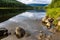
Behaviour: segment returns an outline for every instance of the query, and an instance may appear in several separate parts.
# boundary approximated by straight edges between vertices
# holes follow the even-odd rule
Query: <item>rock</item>
[[[43,23],[44,22],[46,18],[45,16],[44,18],[42,18]]]
[[[37,37],[39,40],[42,40],[43,35],[43,31],[40,31],[40,32]]]
[[[8,36],[8,30],[5,28],[0,28],[0,39],[2,39]]]
[[[57,25],[60,26],[60,22],[59,20]]]
[[[43,31],[40,31],[40,33],[43,33]]]
[[[8,35],[8,30],[5,28],[0,28],[0,37],[6,35]]]
[[[46,34],[42,31],[41,30],[38,36],[38,39],[40,40],[44,40],[44,39],[46,36]]]
[[[53,28],[52,28],[48,30],[52,33],[55,33],[57,31]]]
[[[47,18],[45,21],[45,23],[48,23],[49,22]]]
[[[42,18],[42,22],[44,23],[48,22],[47,18],[48,20],[48,16],[44,16],[46,17]]]
[[[39,35],[42,36],[43,36],[43,31],[40,31]]]
[[[49,40],[51,39],[45,38],[45,40]]]
[[[48,37],[50,40],[51,36],[52,35],[47,35],[47,39]]]
[[[24,37],[25,34],[25,30],[19,27],[16,27],[15,33],[17,37],[17,38],[21,38]]]
[[[53,37],[51,35],[47,35],[45,39],[45,40],[49,40]]]
[[[49,21],[46,25],[48,27],[46,28],[51,28],[51,25]]]
[[[51,23],[53,23],[54,19],[52,18],[48,18],[48,21]]]
[[[40,33],[39,36],[42,37],[43,35],[43,33]]]

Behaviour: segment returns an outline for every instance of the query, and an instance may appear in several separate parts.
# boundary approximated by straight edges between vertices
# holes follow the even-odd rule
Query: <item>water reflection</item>
[[[45,16],[45,12],[40,12],[34,11],[36,12],[32,11],[34,12],[29,11],[25,11],[27,12],[24,12],[15,16],[4,22],[0,23],[0,27],[6,27],[9,31],[13,33],[14,32],[16,27],[20,27],[24,29],[29,31],[30,32],[32,36],[36,36],[36,32],[37,33],[37,35],[40,30],[44,30],[44,32],[48,30],[46,29],[45,31],[45,28],[44,28],[41,29],[42,26],[43,28],[42,24],[41,24],[39,19],[40,19]],[[6,40],[11,39],[12,40],[12,37],[13,37],[13,40],[17,40],[17,38],[15,38],[15,36],[11,36],[13,35],[9,36]],[[39,21],[38,22],[38,20],[39,20]],[[25,39],[26,39],[26,38],[25,37]]]
[[[6,21],[7,20],[12,17],[17,15],[18,14],[22,14],[20,13],[27,11],[22,9],[21,10],[19,9],[0,9],[0,22]]]
[[[20,14],[19,14],[11,18],[8,20],[4,22],[3,22],[0,24],[0,27],[7,27],[9,29],[9,28],[13,27],[13,28],[20,25],[23,26],[23,28],[27,28],[27,29],[32,31],[33,30],[33,31],[37,29],[34,26],[38,26],[37,24],[38,24],[38,21],[35,20],[38,20],[45,16],[45,12],[36,12],[36,11],[35,12],[27,11]],[[24,27],[25,25],[26,27]],[[30,27],[30,26],[32,26]],[[33,28],[32,27],[33,27]],[[29,29],[30,28],[30,29]]]
[[[29,11],[29,10],[25,12],[14,17],[9,20],[14,20],[23,19],[23,20],[27,18],[34,20],[39,19],[40,19],[45,16],[45,12],[40,12],[32,10]]]

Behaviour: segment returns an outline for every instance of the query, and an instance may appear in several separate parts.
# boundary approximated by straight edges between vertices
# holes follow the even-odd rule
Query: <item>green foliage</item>
[[[26,5],[16,1],[3,1],[1,2],[0,3],[0,7],[19,7],[24,6]]]
[[[52,0],[52,3],[47,6],[46,9],[47,12],[46,15],[52,18],[54,18],[54,24],[57,24],[58,20],[56,19],[60,17],[60,0]],[[59,29],[60,29],[60,28],[59,27]]]
[[[47,9],[47,11],[46,15],[50,17],[50,18],[54,18],[54,24],[57,24],[57,18],[60,17],[60,8],[50,8],[52,9]]]
[[[52,3],[48,5],[48,8],[60,8],[60,0],[52,0]]]
[[[0,9],[1,7],[4,8],[13,8],[24,9],[31,9],[33,7],[29,6],[28,6],[22,3],[15,0],[0,0]]]
[[[52,2],[49,6],[48,4],[47,10],[47,14],[45,14],[55,19],[59,17],[60,17],[60,0],[52,0]]]
[[[60,8],[53,8],[51,9],[47,9],[47,14],[45,15],[49,15],[47,16],[51,17],[55,19],[59,17],[60,17]]]

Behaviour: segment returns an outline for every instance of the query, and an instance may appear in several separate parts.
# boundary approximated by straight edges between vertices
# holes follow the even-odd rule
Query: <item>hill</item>
[[[33,7],[33,9],[37,10],[41,10],[42,11],[43,9],[43,12],[45,8],[43,8],[49,4],[28,4],[28,5]]]
[[[49,4],[29,4],[27,5],[34,6],[45,6]]]
[[[17,15],[18,14],[19,14],[29,9],[29,10],[33,8],[30,6],[28,6],[22,3],[15,0],[0,0],[0,22],[7,20],[12,17]]]
[[[28,6],[22,3],[15,0],[0,0],[0,9],[5,9],[3,8],[8,9],[30,9],[31,7],[32,6]]]

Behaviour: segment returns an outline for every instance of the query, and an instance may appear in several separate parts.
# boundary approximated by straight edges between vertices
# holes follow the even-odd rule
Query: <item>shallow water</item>
[[[3,40],[9,40],[7,39],[12,40],[20,40],[18,39],[16,38],[14,34],[13,36],[14,31],[16,27],[20,27],[24,29],[24,30],[29,32],[30,34],[31,32],[31,36],[29,37],[24,38],[24,36],[21,40],[28,40],[26,39],[33,40],[37,40],[36,37],[41,29],[42,30],[43,30],[45,34],[50,34],[52,33],[48,32],[48,29],[44,27],[41,23],[41,18],[45,16],[45,12],[40,12],[34,11],[36,12],[32,11],[34,12],[28,11],[27,11],[23,13],[15,16],[4,22],[0,23],[0,27],[5,27],[9,30],[8,31],[12,33],[12,35],[11,35],[6,38],[2,39]]]

